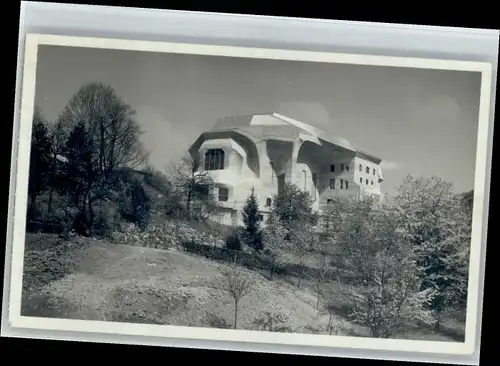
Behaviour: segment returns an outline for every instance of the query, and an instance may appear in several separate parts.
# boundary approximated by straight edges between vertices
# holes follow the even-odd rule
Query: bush
[[[225,247],[230,250],[239,251],[243,250],[243,246],[239,235],[237,231],[231,233],[226,239],[225,243]]]
[[[97,236],[106,237],[111,237],[116,228],[120,223],[120,216],[119,211],[117,205],[111,202],[104,202],[99,205],[98,211],[96,216],[96,220],[94,224],[93,231]]]
[[[274,306],[264,311],[258,316],[254,319],[253,323],[260,329],[258,330],[273,332],[292,332],[292,319],[291,315],[282,308],[278,306]]]

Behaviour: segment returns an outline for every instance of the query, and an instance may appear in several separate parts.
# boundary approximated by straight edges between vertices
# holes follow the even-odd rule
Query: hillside
[[[113,244],[103,241],[79,238],[70,244],[60,241],[56,236],[44,234],[28,234],[25,257],[24,295],[22,307],[23,315],[111,321],[117,321],[209,327],[232,327],[234,313],[233,300],[219,287],[222,283],[221,268],[227,266],[199,256],[176,250],[164,250]],[[309,333],[325,333],[329,318],[329,314],[319,314],[316,308],[316,297],[313,291],[305,286],[299,290],[291,284],[282,280],[270,281],[257,272],[245,271],[253,279],[252,292],[240,302],[238,328],[257,329],[253,321],[264,310],[277,307],[290,316],[292,331]],[[368,335],[367,330],[361,327],[349,325],[340,315],[335,315],[332,320],[339,335]],[[452,340],[444,335],[432,335],[437,340]]]

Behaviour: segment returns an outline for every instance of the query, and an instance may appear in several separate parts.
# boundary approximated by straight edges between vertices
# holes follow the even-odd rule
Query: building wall
[[[360,197],[364,192],[380,194],[379,166],[371,161],[356,156],[353,152],[321,146],[311,141],[271,139],[253,143],[248,140],[225,136],[207,140],[202,143],[198,151],[201,162],[199,170],[204,170],[203,158],[207,149],[223,149],[225,156],[224,169],[207,171],[215,183],[214,193],[217,198],[219,186],[229,188],[229,196],[227,202],[219,202],[222,208],[217,221],[227,225],[242,225],[241,211],[253,186],[257,196],[263,219],[266,219],[278,190],[281,179],[309,192],[313,201],[313,210],[319,210],[331,200],[338,198]],[[369,174],[365,171],[369,167]]]
[[[313,209],[318,210],[331,199],[346,197],[357,197],[359,193],[359,188],[354,179],[354,153],[346,151],[335,151],[323,146],[319,146],[311,142],[304,142],[300,147],[296,166],[295,177],[295,181],[298,187],[306,190],[310,193],[313,200]],[[330,184],[331,180],[334,180],[331,187]],[[314,181],[314,174],[316,178]]]
[[[254,187],[264,221],[270,209],[268,198],[272,200],[277,191],[277,175],[274,171],[267,153],[267,145],[266,140],[255,144],[256,150],[251,149],[240,141],[236,142],[233,138],[217,138],[204,141],[198,152],[200,160],[198,171],[209,175],[215,184],[213,194],[217,199],[220,186],[229,190],[228,201],[220,202],[221,210],[216,218],[218,222],[228,225],[242,225],[241,211],[251,190]],[[211,149],[223,149],[225,158],[223,170],[212,170],[204,171],[204,157],[206,152]],[[286,166],[285,158],[280,158],[278,166]],[[257,172],[255,166],[260,166]],[[278,146],[278,152],[282,146]]]
[[[374,194],[381,194],[381,182],[379,182],[379,173],[380,165],[375,163],[371,161],[357,156],[354,160],[355,168],[354,178],[355,182],[359,185],[363,193]]]

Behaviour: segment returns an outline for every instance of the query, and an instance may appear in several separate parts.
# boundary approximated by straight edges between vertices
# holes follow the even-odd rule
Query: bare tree
[[[213,181],[206,171],[199,169],[199,162],[192,158],[191,154],[186,154],[177,162],[172,164],[168,169],[175,188],[180,196],[184,199],[189,220],[194,218],[194,207],[198,208],[198,213],[203,216],[204,215],[210,216],[214,211],[216,204],[210,190],[213,186]]]
[[[59,119],[60,123],[74,125],[80,122],[84,122],[94,144],[94,153],[97,157],[98,171],[105,176],[120,168],[135,168],[147,162],[148,154],[143,148],[139,138],[142,132],[135,118],[135,111],[118,96],[112,87],[101,83],[93,82],[83,85],[73,96],[61,114]]]
[[[234,308],[234,329],[237,329],[238,307],[240,300],[247,295],[252,291],[252,279],[247,275],[240,270],[234,265],[228,267],[230,268],[226,268],[221,271],[224,279],[223,285],[223,289],[233,298],[235,307]]]
[[[66,186],[70,187],[68,193],[73,197],[73,201],[80,211],[79,217],[87,228],[91,228],[94,223],[95,214],[93,206],[97,201],[106,199],[114,187],[114,180],[115,174],[123,169],[135,168],[146,162],[148,155],[143,149],[139,139],[141,132],[139,125],[135,119],[135,112],[125,103],[121,99],[110,86],[99,83],[89,83],[83,85],[72,97],[59,117],[57,127],[64,131],[69,131],[64,151],[66,161]]]

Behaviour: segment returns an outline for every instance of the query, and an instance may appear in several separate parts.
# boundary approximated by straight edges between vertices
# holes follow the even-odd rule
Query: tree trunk
[[[192,197],[191,188],[188,193],[187,198],[186,206],[187,206],[188,217],[191,221],[191,201]]]
[[[440,312],[437,312],[436,315],[436,321],[434,325],[434,330],[435,332],[439,332],[441,327],[441,316]]]
[[[50,217],[52,213],[53,192],[53,187],[56,174],[57,160],[57,148],[53,155],[52,163],[51,182],[49,190],[49,195],[47,212],[47,216]]]
[[[319,281],[317,284],[317,300],[316,309],[319,310],[320,302],[321,285]]]
[[[28,217],[31,218],[33,214],[35,206],[37,195],[33,194],[32,194],[30,198],[30,203],[28,209]]]
[[[235,301],[235,305],[234,320],[234,329],[237,329],[237,324],[238,308],[238,301]]]
[[[333,332],[332,325],[332,313],[330,313],[329,316],[328,329],[329,335],[332,335],[332,330]]]

